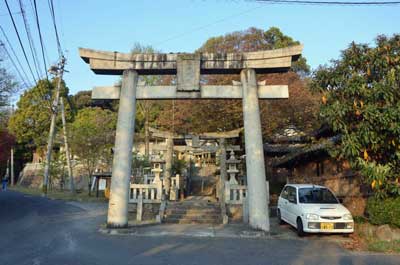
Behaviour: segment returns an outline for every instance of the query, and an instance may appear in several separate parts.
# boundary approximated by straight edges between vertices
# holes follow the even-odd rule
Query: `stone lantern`
[[[227,172],[229,176],[229,183],[232,184],[237,185],[238,183],[236,176],[239,172],[239,171],[236,165],[240,163],[240,160],[236,159],[235,156],[234,152],[235,151],[231,150],[229,159],[226,161],[227,167]]]

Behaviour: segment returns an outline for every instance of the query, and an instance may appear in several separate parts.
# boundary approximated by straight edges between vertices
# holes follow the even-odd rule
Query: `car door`
[[[287,212],[286,213],[287,217],[287,221],[291,224],[295,226],[296,225],[297,213],[298,202],[297,195],[297,191],[295,187],[289,186],[288,187],[288,203],[286,208]]]
[[[286,186],[282,191],[279,198],[278,205],[280,211],[281,217],[284,221],[288,221],[287,212],[287,208],[289,203],[288,200],[288,190],[289,186]]]

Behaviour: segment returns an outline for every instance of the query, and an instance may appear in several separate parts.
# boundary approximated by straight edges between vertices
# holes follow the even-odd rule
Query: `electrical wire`
[[[46,67],[47,65],[45,57],[44,47],[43,40],[42,36],[41,31],[39,20],[37,9],[37,7],[36,0],[34,0],[34,9],[35,13],[36,21],[39,37],[41,48],[42,53],[42,57],[44,64],[46,76],[46,79],[48,79],[48,76]]]
[[[41,66],[40,65],[37,54],[31,34],[29,26],[25,13],[24,7],[22,1],[23,0],[18,0],[21,12],[23,19],[25,29],[27,36],[28,41],[30,49],[33,59],[36,71],[38,76],[40,77],[41,75],[39,70]]]
[[[322,1],[302,0],[256,0],[254,1],[259,2],[273,4],[292,4],[313,5],[324,5],[351,6],[380,6],[399,5],[400,1],[369,1],[371,2],[365,1]]]
[[[37,82],[37,81],[34,74],[32,70],[32,68],[30,64],[24,47],[22,43],[20,35],[17,28],[12,14],[8,3],[7,0],[4,0],[8,10],[9,15],[12,21],[14,29],[17,35],[19,42],[20,45],[24,55],[24,57],[26,61],[31,74],[36,84]]]
[[[214,25],[217,24],[224,22],[230,19],[235,18],[237,17],[253,11],[260,8],[260,6],[258,6],[243,11],[238,13],[233,14],[215,21],[205,25],[194,28],[190,30],[176,35],[154,44],[154,46],[160,46],[160,45],[175,39],[177,39],[189,34],[191,34],[194,32],[202,30]]]
[[[2,26],[0,24],[0,29],[2,32],[4,36],[4,37],[8,44],[20,68],[24,75],[25,79],[29,81],[29,80],[28,76],[19,59],[13,47],[13,46],[9,40]],[[30,81],[29,84],[30,85],[32,86],[32,84]]]
[[[25,87],[29,86],[28,85],[26,81],[23,77],[16,64],[15,63],[15,62],[8,51],[5,45],[1,40],[0,42],[0,47],[4,47],[3,48],[7,56],[11,62],[17,73],[21,81],[24,83]]]
[[[55,15],[54,6],[53,0],[48,0],[48,3],[50,10],[52,18],[53,25],[56,37],[56,39],[58,51],[60,58],[63,57],[63,54],[60,42],[60,40],[57,27]],[[35,1],[37,0],[33,0]]]

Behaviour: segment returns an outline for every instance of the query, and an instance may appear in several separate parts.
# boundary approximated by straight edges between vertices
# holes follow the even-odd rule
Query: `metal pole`
[[[60,95],[61,81],[63,77],[65,61],[65,57],[61,57],[60,62],[58,68],[58,73],[57,77],[58,77],[55,97],[53,102],[52,109],[51,121],[48,139],[47,149],[43,180],[42,189],[42,196],[47,196],[47,193],[49,181],[49,176],[51,157],[52,150],[55,132],[56,132],[56,118],[58,109],[59,97]]]

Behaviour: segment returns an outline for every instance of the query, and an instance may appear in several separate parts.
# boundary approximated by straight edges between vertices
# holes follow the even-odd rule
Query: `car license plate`
[[[320,225],[320,229],[323,230],[333,230],[334,228],[334,223],[321,223]]]

